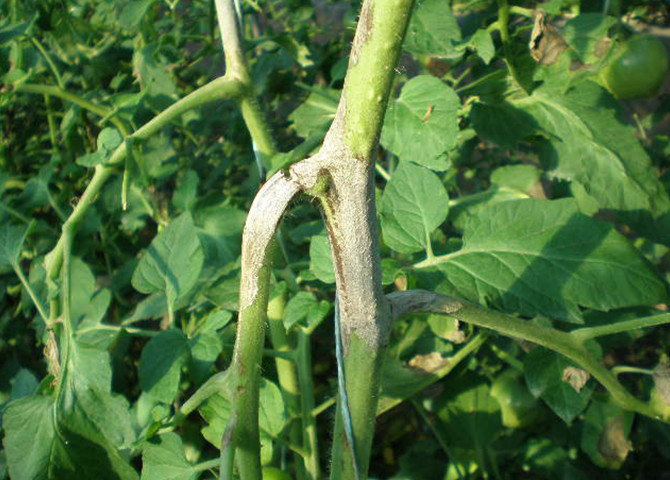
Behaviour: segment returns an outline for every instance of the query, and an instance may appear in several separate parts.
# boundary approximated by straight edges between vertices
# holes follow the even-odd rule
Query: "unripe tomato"
[[[615,52],[611,60],[601,72],[601,78],[606,88],[618,99],[629,99],[653,96],[661,86],[668,71],[668,54],[662,42],[654,36],[643,34],[633,36],[622,44]]]
[[[495,379],[492,385],[491,394],[500,404],[502,416],[502,422],[504,426],[515,428],[524,427],[529,425],[538,419],[541,413],[539,403],[530,393],[526,387],[522,382],[521,373],[515,370],[506,370]]]
[[[277,468],[271,467],[264,467],[262,470],[262,480],[292,480],[291,476],[285,472]]]

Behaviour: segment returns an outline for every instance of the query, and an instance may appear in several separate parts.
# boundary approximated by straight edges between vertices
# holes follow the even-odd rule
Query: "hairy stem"
[[[234,394],[233,403],[233,413],[237,421],[233,434],[236,451],[236,462],[241,480],[255,480],[261,478],[259,431],[258,421],[260,372],[260,364],[263,351],[269,294],[269,283],[271,267],[271,250],[274,234],[289,203],[301,188],[298,184],[279,172],[262,187],[251,206],[243,234],[242,247],[240,300],[240,313],[232,363],[229,369],[232,379],[231,390]]]
[[[301,416],[301,390],[299,382],[296,363],[291,360],[275,357],[275,363],[279,382],[289,418],[294,418],[289,431],[289,441],[295,445],[301,445],[303,438],[303,424]],[[268,312],[268,322],[270,337],[273,347],[280,352],[288,352],[292,351],[292,345],[283,323],[284,312],[286,303],[286,284],[279,284],[285,286],[269,301]],[[298,480],[308,479],[313,480],[318,479],[318,470],[315,475],[306,476],[305,463],[302,455],[295,454],[294,457],[296,469],[296,476]],[[310,396],[312,392],[302,390],[302,395]]]

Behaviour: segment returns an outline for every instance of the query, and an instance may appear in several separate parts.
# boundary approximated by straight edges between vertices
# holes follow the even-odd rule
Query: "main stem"
[[[390,310],[382,289],[378,231],[374,199],[373,156],[382,126],[394,73],[414,0],[366,0],[363,5],[354,40],[347,74],[337,114],[319,155],[323,162],[322,189],[315,195],[320,199],[327,225],[335,267],[344,355],[345,380],[355,447],[355,453],[346,438],[339,401],[335,427],[331,463],[331,480],[356,479],[356,462],[363,478],[367,478],[379,389],[379,380],[391,319]]]

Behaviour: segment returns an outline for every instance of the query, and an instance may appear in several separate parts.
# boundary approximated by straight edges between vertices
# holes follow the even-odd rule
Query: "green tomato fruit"
[[[522,382],[521,373],[515,370],[507,370],[501,374],[494,380],[491,390],[491,394],[500,404],[502,416],[502,422],[505,427],[518,428],[528,426],[538,419],[541,414],[538,401],[532,396],[526,387]]]
[[[668,70],[668,54],[662,42],[655,36],[640,34],[633,36],[625,42],[615,51],[611,60],[601,72],[601,78],[606,88],[618,99],[629,99],[647,97],[655,95],[663,82]]]
[[[271,467],[264,467],[262,470],[262,480],[292,480],[291,476],[285,472],[277,468]]]

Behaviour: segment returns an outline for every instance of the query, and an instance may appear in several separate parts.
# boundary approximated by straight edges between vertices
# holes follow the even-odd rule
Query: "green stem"
[[[543,328],[501,313],[490,311],[474,305],[466,305],[451,315],[462,321],[483,327],[490,328],[504,335],[529,341],[550,349],[567,357],[586,370],[604,386],[611,394],[615,402],[624,408],[651,417],[655,417],[656,413],[650,406],[632,396],[617,380],[615,376],[596,359],[591,356],[581,342],[575,338],[572,334],[563,332],[550,328]]]
[[[52,325],[49,319],[46,310],[41,302],[33,290],[24,274],[19,266],[20,265],[13,265],[14,270],[33,302],[45,324],[49,329]]]
[[[241,100],[240,105],[244,121],[251,136],[254,147],[255,153],[260,155],[261,159],[266,170],[271,169],[270,158],[277,152],[265,117],[260,108],[258,103],[253,94],[249,92]]]
[[[218,459],[215,459],[211,460],[199,463],[193,466],[193,470],[199,472],[207,471],[208,470],[212,470],[220,466],[220,460]]]
[[[96,115],[103,117],[109,116],[112,110],[108,108],[91,102],[60,87],[48,85],[24,83],[16,86],[16,92],[39,94],[48,95],[56,97],[74,104]],[[121,132],[125,131],[125,127],[121,121],[116,117],[111,116],[110,120]]]
[[[505,62],[507,65],[511,75],[519,87],[525,91],[519,75],[513,62],[513,57],[510,46],[511,42],[508,26],[510,10],[507,0],[498,0],[498,22],[500,29],[500,34],[504,52]]]
[[[509,9],[509,13],[524,16],[529,18],[533,18],[534,13],[533,9],[526,8],[518,6],[512,5]]]
[[[235,97],[241,94],[243,89],[239,81],[222,77],[203,86],[175,103],[138,129],[131,137],[138,139],[147,139],[172,121],[188,111],[210,102],[223,99]],[[115,171],[115,167],[121,163],[126,154],[126,142],[122,142],[105,164],[96,166],[93,177],[89,183],[80,200],[70,215],[68,220],[76,229],[106,182]],[[63,252],[63,241],[61,237],[47,259],[47,275],[52,279],[57,277],[61,267]],[[49,93],[58,96],[63,92],[53,87],[41,86],[48,89],[44,92],[41,87],[35,91],[30,88],[24,91],[31,93]],[[60,97],[80,105],[82,99],[70,94]],[[106,114],[106,110],[101,110],[96,105],[90,104],[102,117]],[[26,87],[25,83],[21,88]]]
[[[499,358],[510,365],[513,368],[518,371],[523,372],[523,362],[519,360],[515,357],[499,347],[492,343],[489,347],[494,354]]]
[[[240,311],[233,359],[230,369],[233,380],[232,387],[235,396],[233,400],[233,414],[238,422],[234,430],[236,464],[242,480],[261,479],[260,458],[260,442],[258,421],[259,403],[260,372],[267,315],[270,273],[269,254],[266,254],[263,265],[258,271],[256,282],[257,289],[251,303]],[[241,296],[250,294],[252,292],[241,292]],[[242,279],[242,285],[246,284]]]
[[[57,84],[59,88],[64,88],[64,86],[61,75],[53,60],[46,50],[36,38],[32,37],[30,39],[33,44],[44,58],[47,63],[53,74]]]
[[[388,181],[391,179],[391,175],[378,163],[375,163],[375,169],[378,174],[386,181]]]
[[[56,152],[58,151],[58,141],[57,130],[54,117],[53,110],[51,104],[51,96],[44,94],[45,105],[47,114],[48,127],[49,127],[50,140],[52,144],[53,151]]]
[[[296,349],[297,357],[296,361],[298,378],[298,382],[301,388],[300,403],[300,413],[303,430],[302,435],[302,442],[306,472],[309,478],[316,480],[320,478],[320,472],[316,416],[314,412],[315,401],[314,394],[314,386],[311,368],[312,362],[311,353],[310,336],[305,332],[299,329],[296,333],[297,341],[297,345]]]
[[[337,397],[333,396],[323,402],[319,405],[312,409],[311,414],[314,417],[316,417],[337,403]]]
[[[345,142],[355,157],[369,159],[371,154],[377,143],[386,110],[389,93],[402,43],[414,0],[387,0],[383,2],[364,1],[352,49],[343,91],[344,101],[340,101],[340,107],[346,110],[346,121],[344,129]]]
[[[654,371],[650,369],[641,368],[637,367],[622,365],[612,367],[611,371],[613,375],[617,376],[624,373],[631,373],[649,375],[653,375]]]
[[[289,418],[296,418],[289,429],[289,441],[295,445],[302,445],[302,436],[303,428],[300,416],[301,411],[300,404],[301,390],[298,379],[297,369],[294,362],[275,356],[275,363],[279,382]],[[280,291],[270,300],[268,307],[268,323],[271,342],[275,350],[282,352],[290,352],[292,349],[290,341],[283,323],[284,311],[286,303],[286,284],[282,282]],[[299,455],[295,455],[296,477],[300,480],[307,478],[311,480],[316,480],[318,476],[305,477],[305,465],[303,458]]]
[[[603,336],[626,332],[637,329],[643,328],[647,328],[663,324],[670,323],[670,312],[661,314],[624,321],[604,325],[589,327],[585,327],[574,330],[569,333],[578,340],[582,342],[591,339]]]

